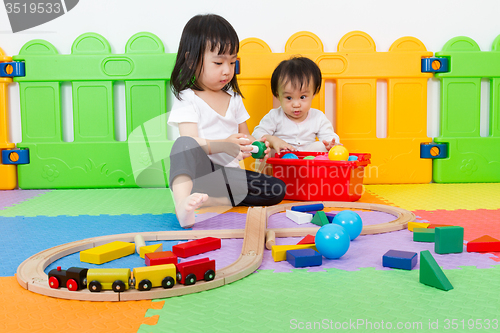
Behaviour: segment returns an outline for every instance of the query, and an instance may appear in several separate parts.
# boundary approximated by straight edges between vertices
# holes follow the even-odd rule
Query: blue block
[[[291,207],[292,212],[293,211],[303,212],[316,211],[320,211],[324,209],[324,205],[322,204],[312,204],[310,205],[295,206]]]
[[[336,215],[335,213],[330,213],[326,212],[325,214],[328,219],[328,220],[331,224],[333,220]]]
[[[322,265],[322,255],[314,250],[312,249],[300,249],[296,250],[287,250],[286,255],[287,261],[292,265],[297,268],[301,267],[318,266]]]
[[[29,164],[29,150],[27,149],[7,149],[1,151],[1,157],[0,162],[3,164],[10,165]]]
[[[25,75],[25,63],[23,62],[2,62],[4,63],[0,63],[0,77],[24,77]]]
[[[422,58],[421,61],[421,71],[425,73],[438,73],[449,72],[449,59],[447,58],[440,58],[435,57],[431,58]],[[435,65],[439,68],[433,68],[433,63],[435,63]]]
[[[409,270],[413,269],[417,263],[418,258],[417,253],[405,251],[390,250],[384,254],[383,259],[383,266],[386,267],[402,269]]]

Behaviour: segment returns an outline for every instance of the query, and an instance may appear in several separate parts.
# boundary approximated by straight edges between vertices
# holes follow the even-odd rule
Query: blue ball
[[[288,153],[284,155],[283,154],[282,159],[298,159],[297,155],[296,155],[292,153]]]
[[[315,238],[315,242],[316,248],[325,258],[330,259],[337,259],[344,255],[348,251],[350,243],[349,233],[342,226],[335,224],[326,224],[319,229],[316,234]]]
[[[344,210],[335,215],[335,216],[331,222],[335,224],[340,225],[346,229],[349,234],[351,240],[353,240],[359,236],[362,230],[363,225],[362,224],[362,220],[360,216],[356,213],[352,211],[348,210]]]

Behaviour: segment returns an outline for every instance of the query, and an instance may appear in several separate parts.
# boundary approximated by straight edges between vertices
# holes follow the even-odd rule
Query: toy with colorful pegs
[[[349,157],[349,153],[347,149],[342,145],[334,145],[330,150],[328,154],[328,158],[333,161],[347,161]]]
[[[252,146],[252,151],[251,151],[253,159],[260,159],[264,158],[265,155],[266,145],[264,142],[258,141],[256,141],[252,143],[251,148]]]

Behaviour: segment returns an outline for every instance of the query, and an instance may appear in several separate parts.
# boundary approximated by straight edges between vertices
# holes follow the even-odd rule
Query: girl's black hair
[[[318,66],[311,59],[304,57],[292,57],[291,59],[282,61],[273,72],[271,79],[271,87],[272,93],[275,97],[279,97],[279,91],[280,87],[284,87],[288,82],[291,82],[292,87],[302,89],[302,87],[311,84],[315,95],[320,92],[322,81],[322,75]]]
[[[203,68],[203,58],[205,51],[214,51],[218,49],[218,55],[227,53],[231,54],[237,54],[239,50],[239,40],[236,32],[229,22],[220,16],[213,14],[206,14],[204,15],[197,15],[189,20],[183,30],[181,37],[175,65],[170,78],[171,88],[175,96],[180,100],[179,93],[188,88],[195,90],[203,90],[196,84],[195,77],[196,69],[200,63]],[[236,94],[242,95],[237,82],[236,73],[232,79],[223,89],[225,91],[232,89]]]

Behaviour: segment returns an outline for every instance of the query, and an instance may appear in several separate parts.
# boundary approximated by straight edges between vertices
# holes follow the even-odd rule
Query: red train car
[[[202,258],[200,259],[186,262],[178,263],[176,266],[177,272],[176,276],[177,282],[186,285],[190,285],[195,284],[197,280],[201,280],[210,281],[215,278],[215,260],[211,260],[208,258]]]

